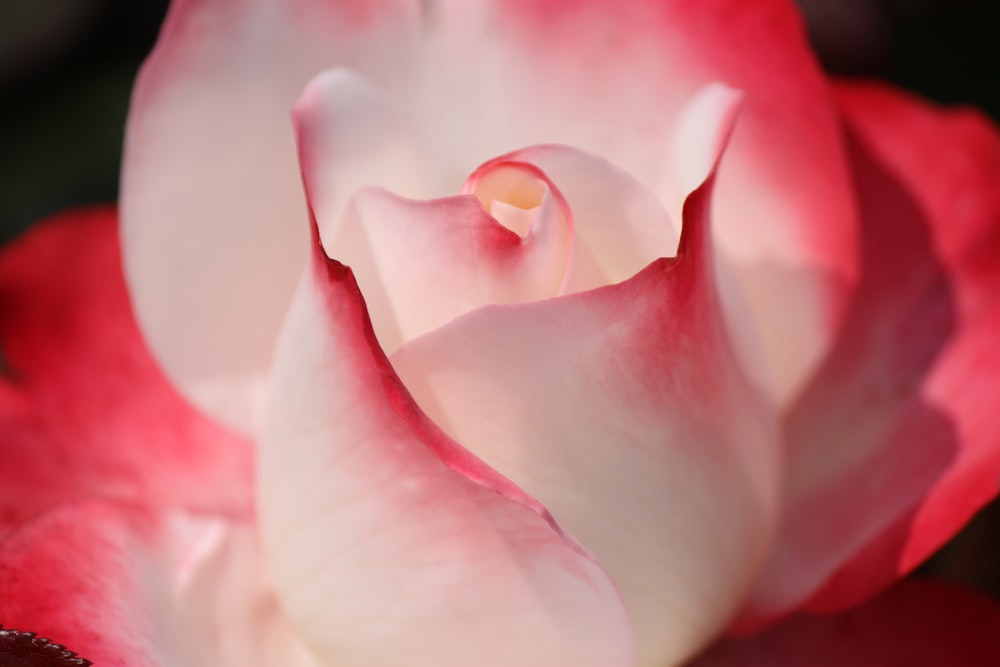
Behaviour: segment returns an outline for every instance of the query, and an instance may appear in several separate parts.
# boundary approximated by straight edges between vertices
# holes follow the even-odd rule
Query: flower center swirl
[[[0,664],[4,667],[87,667],[92,664],[89,660],[79,657],[73,652],[47,638],[39,637],[35,633],[5,628],[0,624]]]

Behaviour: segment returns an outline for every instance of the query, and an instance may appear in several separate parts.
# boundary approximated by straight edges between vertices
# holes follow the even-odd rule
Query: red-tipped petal
[[[0,534],[37,513],[69,499],[94,497],[123,500],[151,507],[175,507],[243,515],[250,511],[251,446],[203,418],[175,392],[151,359],[133,319],[121,273],[115,212],[110,207],[70,211],[40,224],[0,252],[0,352],[4,361],[0,393]]]
[[[557,295],[565,278],[572,240],[571,223],[565,200],[545,174],[524,163],[507,169],[522,190],[531,190],[532,202],[517,201],[524,216],[532,218],[522,237],[493,218],[473,191],[463,195],[425,201],[407,199],[381,188],[356,188],[370,184],[397,185],[402,192],[421,191],[406,186],[405,140],[374,128],[371,141],[365,142],[363,129],[343,136],[345,132],[374,124],[380,127],[376,94],[354,76],[339,70],[322,74],[310,84],[293,114],[306,194],[320,226],[324,246],[332,257],[353,267],[363,288],[379,342],[388,350],[395,350],[405,341],[433,329],[470,310],[486,304],[538,300]],[[364,113],[365,121],[350,122],[360,111],[345,111],[346,106],[377,107]],[[350,142],[361,143],[371,150],[356,156]]]
[[[788,431],[791,441],[787,514],[773,555],[752,603],[750,615],[781,613],[804,603],[807,609],[837,610],[864,600],[916,566],[950,538],[977,509],[996,496],[1000,474],[1000,422],[995,409],[1000,400],[1000,353],[995,342],[1000,332],[1000,271],[996,260],[1000,246],[1000,135],[986,120],[969,112],[946,112],[885,88],[853,85],[840,88],[864,216],[864,259],[860,289],[832,354],[789,415]]]
[[[423,409],[449,434],[548,506],[555,517],[599,559],[621,591],[637,634],[640,665],[675,664],[697,650],[725,623],[750,586],[769,543],[780,467],[778,442],[767,410],[745,381],[726,334],[715,288],[709,225],[710,181],[694,192],[688,200],[677,259],[655,261],[634,278],[620,284],[541,303],[488,308],[470,314],[403,347],[392,361]]]
[[[443,435],[415,406],[376,342],[361,294],[349,269],[326,257],[317,242],[317,251],[297,293],[279,344],[261,447],[259,497],[263,542],[282,608],[306,644],[325,663],[360,665],[409,664],[443,667],[529,665],[632,665],[633,647],[627,621],[616,592],[599,567],[557,527],[537,503]]]
[[[684,107],[706,84],[721,82],[745,92],[745,105],[717,186],[717,238],[734,265],[722,274],[723,299],[745,362],[777,400],[787,400],[807,377],[831,341],[857,274],[855,203],[835,109],[828,86],[811,53],[800,16],[788,0],[746,3],[740,0],[642,0],[634,2],[611,0],[497,0],[474,3],[449,0],[435,3],[429,26],[433,83],[427,86],[426,125],[437,129],[435,144],[443,162],[463,171],[476,156],[503,153],[519,146],[556,142],[600,155],[658,191],[677,217],[688,184],[669,157],[672,145],[684,139],[676,135]],[[462,99],[464,114],[443,113],[441,99]]]
[[[626,172],[602,157],[568,146],[552,144],[544,144],[521,149],[492,160],[478,169],[477,174],[510,162],[530,164],[543,172],[563,196],[572,218],[573,246],[569,269],[562,292],[571,293],[629,279],[655,259],[675,256],[679,237],[679,223],[672,220],[655,193]],[[720,150],[709,150],[711,160],[717,159]],[[691,189],[700,185],[706,175],[705,171]]]
[[[82,502],[65,504],[37,518],[0,540],[0,617],[5,627],[49,638],[102,667],[185,667],[192,665],[263,667],[278,664],[294,667],[316,667],[287,630],[262,577],[257,542],[251,526],[199,515],[151,513],[120,503]],[[8,665],[7,658],[0,643],[0,664]]]

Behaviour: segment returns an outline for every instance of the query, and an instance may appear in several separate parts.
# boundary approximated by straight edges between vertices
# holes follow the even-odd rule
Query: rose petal
[[[743,359],[780,399],[794,388],[823,349],[854,271],[852,206],[827,91],[809,54],[797,18],[783,2],[743,9],[723,3],[636,3],[625,10],[598,2],[536,5],[439,2],[425,7],[423,48],[415,48],[415,2],[329,3],[307,0],[277,5],[263,0],[236,5],[210,0],[175,3],[161,41],[138,86],[127,142],[124,188],[128,274],[136,289],[140,319],[168,372],[194,400],[232,424],[248,428],[274,338],[305,243],[284,225],[302,215],[282,115],[306,76],[334,63],[351,67],[408,103],[420,127],[428,180],[434,194],[453,192],[478,162],[516,147],[542,142],[570,143],[605,157],[649,183],[675,180],[662,159],[681,106],[699,86],[719,78],[750,92],[747,117],[736,137],[734,158],[722,174],[721,241],[742,263],[738,274],[724,276],[724,301],[733,316]],[[740,320],[747,299],[754,328]],[[764,361],[758,361],[757,338],[767,347]],[[677,207],[686,192],[667,193]],[[462,113],[441,113],[444,100]],[[794,302],[797,318],[782,316]],[[250,260],[259,268],[250,274],[243,269]],[[603,90],[596,105],[593,90]]]
[[[183,627],[184,643],[193,654],[185,664],[243,667],[321,667],[292,633],[279,610],[262,562],[256,526],[250,522],[230,523],[211,518],[186,518],[186,530],[199,538],[188,545],[171,579],[174,607],[180,617],[178,624]]]
[[[121,274],[115,212],[108,208],[73,210],[41,223],[0,253],[0,348],[5,365],[0,383],[0,511],[0,537],[11,527],[43,510],[68,499],[90,497],[117,499],[153,507],[177,507],[238,515],[250,512],[251,447],[203,418],[180,398],[155,366],[135,326]]]
[[[851,125],[900,180],[909,187],[914,197],[926,212],[933,246],[956,288],[956,297],[962,319],[971,320],[983,313],[992,312],[996,307],[1000,266],[995,262],[1000,235],[1000,200],[996,187],[1000,166],[1000,136],[994,123],[972,109],[940,109],[885,85],[840,82],[835,89],[841,106]],[[924,160],[929,155],[936,155],[936,160]]]
[[[84,502],[65,504],[27,524],[0,542],[0,615],[5,627],[46,636],[102,667],[169,667],[193,665],[216,665],[316,667],[293,641],[277,614],[273,601],[261,584],[256,542],[249,526],[231,526],[217,519],[179,514],[159,515],[116,503]]]
[[[433,329],[470,310],[488,303],[536,300],[557,295],[566,273],[572,234],[564,200],[543,175],[522,164],[517,169],[525,179],[544,181],[550,191],[537,205],[536,219],[523,238],[496,221],[473,194],[421,202],[406,199],[382,189],[367,188],[355,193],[371,174],[371,182],[400,185],[406,193],[405,141],[384,134],[385,158],[378,152],[354,160],[349,146],[340,133],[347,101],[353,104],[374,92],[353,93],[362,84],[350,73],[334,71],[322,74],[310,84],[295,110],[294,119],[306,192],[321,227],[324,245],[333,256],[357,268],[358,280],[365,289],[376,333],[385,349],[394,350],[406,340]],[[366,112],[364,123],[347,123],[351,129],[368,124],[378,126],[378,112]],[[398,171],[384,165],[401,165]],[[373,162],[383,167],[367,168]]]
[[[492,160],[479,168],[476,173],[510,162],[521,162],[533,165],[542,171],[561,192],[572,214],[574,239],[572,275],[568,279],[564,292],[570,293],[621,281],[631,277],[656,258],[675,256],[679,235],[679,225],[673,222],[656,195],[626,172],[599,156],[590,154],[573,147],[551,144],[544,144],[521,149]],[[704,180],[704,172],[695,187]]]
[[[907,581],[860,607],[838,615],[824,616],[797,616],[756,637],[722,642],[688,667],[861,667],[939,667],[943,665],[960,665],[964,667],[990,667],[1000,663],[1000,610],[994,602],[970,591],[939,582],[914,580]]]
[[[719,126],[732,127],[737,123],[736,114],[742,110],[745,97],[743,93],[722,83],[714,82],[701,88],[685,105],[676,124],[675,133],[671,154],[671,171],[674,177],[673,187],[680,193],[688,193],[700,186],[715,168],[719,155],[727,148],[730,138],[729,134],[720,136],[718,130]]]
[[[725,623],[752,582],[768,544],[778,481],[778,448],[770,417],[742,376],[726,335],[714,285],[708,222],[709,182],[689,197],[677,260],[658,260],[628,282],[543,303],[481,309],[404,346],[392,361],[419,404],[446,432],[540,500],[599,559],[621,591],[637,634],[640,665],[674,665],[700,648]]]
[[[65,505],[26,526],[0,542],[0,617],[8,628],[34,632],[60,643],[84,658],[108,667],[165,667],[171,664],[170,647],[159,644],[156,631],[169,631],[168,627],[154,627],[162,618],[148,607],[150,601],[162,602],[169,599],[169,580],[143,571],[143,566],[156,555],[157,531],[145,513],[104,504]]]
[[[288,113],[306,81],[317,72],[334,65],[350,66],[365,75],[389,81],[406,73],[405,65],[416,31],[415,3],[399,0],[328,2],[321,0],[272,1],[178,0],[171,5],[161,36],[136,85],[126,139],[122,196],[123,230],[126,268],[140,322],[153,350],[171,378],[200,406],[236,427],[248,430],[278,329],[306,255],[307,239],[301,228],[305,216]]]
[[[828,87],[810,51],[801,20],[792,3],[782,0],[748,3],[731,0],[648,0],[624,3],[613,0],[495,0],[489,3],[446,0],[436,3],[428,24],[430,46],[422,106],[439,164],[452,173],[470,169],[477,158],[536,143],[564,143],[600,155],[659,192],[676,218],[688,183],[674,168],[671,145],[683,139],[683,109],[702,87],[718,80],[745,92],[746,100],[727,160],[719,175],[716,238],[735,265],[721,275],[724,302],[744,362],[777,400],[786,401],[803,382],[828,347],[857,274],[855,205],[835,111]],[[462,107],[462,114],[442,113],[442,100]]]
[[[282,607],[299,635],[325,664],[468,666],[632,665],[634,659],[629,627],[615,591],[601,570],[555,526],[542,507],[445,437],[417,410],[378,346],[351,271],[325,256],[317,243],[317,252],[295,298],[279,345],[261,447],[260,496],[263,542]]]
[[[395,107],[399,102],[375,83],[357,72],[341,67],[319,73],[307,85],[292,112],[299,164],[310,201],[309,206],[315,213],[322,229],[336,229],[340,223],[348,201],[360,189],[366,186],[379,186],[404,197],[425,198],[430,195],[428,170],[422,156],[415,128],[411,128],[404,109]]]
[[[1000,364],[995,338],[1000,330],[1000,275],[995,260],[1000,244],[1000,135],[984,120],[968,113],[948,114],[889,89],[844,87],[840,93],[851,130],[851,142],[864,219],[864,263],[860,288],[844,329],[828,360],[790,414],[789,510],[772,557],[744,620],[780,613],[804,602],[807,609],[834,610],[858,603],[913,568],[949,539],[976,510],[996,496],[1000,469],[1000,423],[994,416],[1000,390],[993,378]]]

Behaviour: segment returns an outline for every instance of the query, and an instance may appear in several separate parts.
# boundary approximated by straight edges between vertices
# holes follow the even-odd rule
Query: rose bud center
[[[476,196],[490,215],[503,225],[524,239],[541,218],[558,207],[553,200],[552,192],[539,169],[523,163],[509,162],[488,165],[480,169],[469,178],[463,190]]]

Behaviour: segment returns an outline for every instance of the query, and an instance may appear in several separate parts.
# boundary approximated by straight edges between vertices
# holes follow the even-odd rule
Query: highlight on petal
[[[656,191],[675,217],[687,192],[670,156],[687,106],[706,85],[720,82],[744,92],[744,105],[718,185],[715,236],[732,267],[720,276],[724,304],[743,362],[777,402],[787,402],[821,360],[832,339],[857,276],[857,218],[846,157],[828,84],[813,58],[799,14],[788,0],[747,3],[739,0],[641,0],[626,3],[615,0],[499,0],[471,3],[460,0],[439,0],[426,22],[429,45],[422,107],[438,163],[462,174],[477,156],[501,154],[516,146],[559,142],[604,157]],[[441,114],[441,99],[462,100],[464,114]]]
[[[1000,663],[1000,610],[996,603],[976,593],[940,582],[913,580],[904,582],[860,607],[839,614],[820,616],[801,615],[792,618],[758,636],[721,642],[688,667],[852,667],[937,667],[943,665],[960,665],[964,667],[990,667]]]
[[[281,614],[263,566],[256,527],[252,522],[227,522],[211,517],[173,517],[173,526],[184,528],[196,538],[186,541],[177,561],[177,567],[171,579],[174,604],[180,615],[186,644],[194,655],[186,664],[250,667],[323,667],[302,645]]]
[[[340,222],[349,199],[364,186],[382,187],[402,197],[419,198],[429,196],[428,166],[424,161],[416,132],[390,91],[383,91],[375,82],[352,70],[341,67],[318,73],[307,85],[292,112],[299,164],[310,200],[309,204],[323,228],[336,227]]]
[[[239,430],[250,431],[256,402],[281,321],[306,254],[307,238],[301,227],[306,216],[288,114],[309,76],[337,64],[386,82],[404,76],[417,31],[416,3],[410,0],[286,1],[174,0],[154,52],[144,66],[135,89],[127,131],[122,182],[123,245],[126,270],[140,324],[156,356],[174,382],[199,406]]]
[[[831,355],[789,413],[787,431],[790,442],[788,504],[777,545],[743,620],[749,625],[800,606],[819,611],[838,610],[862,601],[918,565],[959,530],[973,513],[996,496],[1000,477],[1000,425],[994,417],[1000,394],[995,378],[1000,358],[995,341],[1000,328],[1000,272],[995,261],[1000,244],[1000,135],[987,121],[972,113],[943,111],[886,88],[844,85],[838,91],[844,107],[864,222],[862,278],[857,295]]]
[[[122,276],[115,211],[107,207],[71,210],[40,223],[0,252],[0,429],[0,538],[12,527],[63,501],[79,498],[114,499],[153,508],[171,507],[245,517],[250,511],[251,445],[207,420],[188,405],[163,376],[144,345],[133,318]]]
[[[733,128],[737,121],[736,115],[740,109],[744,97],[742,92],[721,83],[710,83],[699,90],[686,104],[677,121],[672,148],[671,180],[663,186],[673,188],[674,199],[679,205],[687,195],[701,185],[715,167],[719,157],[731,138],[730,134],[719,135],[718,127]]]
[[[259,500],[263,546],[282,609],[306,645],[324,664],[453,666],[566,665],[625,666],[634,664],[634,650],[627,618],[613,586],[592,559],[558,528],[540,505],[442,434],[415,406],[378,346],[351,270],[325,256],[317,243],[317,252],[298,290],[279,344],[260,451]]]
[[[731,349],[716,294],[708,223],[710,182],[689,197],[677,259],[658,260],[624,283],[540,303],[482,308],[408,344],[392,357],[392,363],[422,409],[452,437],[546,505],[561,524],[598,558],[622,594],[637,636],[640,665],[675,665],[702,647],[728,620],[753,581],[768,545],[774,518],[780,456],[772,415],[745,379]]]
[[[0,613],[4,626],[50,638],[101,667],[172,667],[191,665],[216,665],[318,667],[295,643],[262,583],[256,541],[249,525],[232,525],[216,518],[179,513],[163,514],[147,512],[122,504],[90,501],[65,504],[29,522],[0,541]]]

